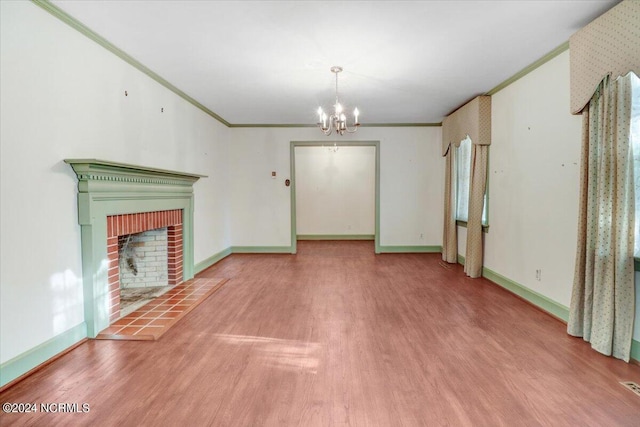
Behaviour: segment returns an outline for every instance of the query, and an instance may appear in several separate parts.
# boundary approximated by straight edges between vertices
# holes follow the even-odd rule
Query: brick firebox
[[[159,228],[167,227],[168,275],[168,286],[175,286],[182,282],[183,276],[183,232],[182,209],[172,210],[107,216],[107,246],[109,297],[110,303],[109,319],[110,323],[120,318],[120,270],[118,256],[118,236],[138,233]]]

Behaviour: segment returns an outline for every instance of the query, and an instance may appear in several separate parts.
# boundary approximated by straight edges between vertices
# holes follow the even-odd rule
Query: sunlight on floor
[[[265,337],[221,334],[214,335],[221,340],[234,345],[251,345],[256,348],[260,356],[264,358],[268,365],[275,368],[293,371],[301,371],[313,374],[316,374],[319,363],[319,353],[322,346],[318,343],[312,343],[299,341]]]

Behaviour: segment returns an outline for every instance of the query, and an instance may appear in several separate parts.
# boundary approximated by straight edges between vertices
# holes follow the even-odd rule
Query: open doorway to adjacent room
[[[344,142],[332,141],[291,141],[291,228],[292,252],[296,252],[297,240],[373,240],[375,244],[375,252],[379,253],[379,177],[380,173],[379,148],[379,141],[348,141]]]

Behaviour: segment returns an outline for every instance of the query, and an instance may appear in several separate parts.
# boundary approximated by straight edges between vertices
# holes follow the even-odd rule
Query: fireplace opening
[[[119,277],[120,285],[120,315],[125,316],[141,307],[150,301],[166,292],[174,286],[169,286],[168,275],[168,261],[167,226],[156,229],[148,230],[138,233],[118,236],[118,253],[120,273]]]
[[[109,319],[110,323],[134,311],[179,284],[183,282],[183,235],[182,210],[171,210],[107,216],[107,254],[109,261],[108,277],[110,297]]]

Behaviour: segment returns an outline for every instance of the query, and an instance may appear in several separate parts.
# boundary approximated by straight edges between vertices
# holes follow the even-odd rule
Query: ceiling
[[[54,4],[232,125],[281,124],[315,124],[318,105],[329,111],[334,100],[335,76],[328,70],[334,65],[345,67],[339,78],[340,101],[349,109],[358,106],[362,124],[420,124],[441,122],[443,117],[477,95],[485,93],[567,41],[570,35],[616,4],[618,0],[411,1],[153,1],[54,1]]]

